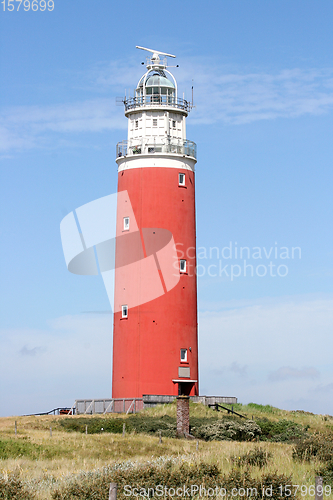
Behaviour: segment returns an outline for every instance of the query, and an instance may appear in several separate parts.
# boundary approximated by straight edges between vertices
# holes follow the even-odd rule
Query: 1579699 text
[[[53,0],[4,0],[0,3],[3,5],[3,11],[19,11],[20,9],[26,11],[32,10],[33,11],[44,11],[48,10],[49,11],[53,11],[55,6]],[[20,7],[22,3],[22,8]]]

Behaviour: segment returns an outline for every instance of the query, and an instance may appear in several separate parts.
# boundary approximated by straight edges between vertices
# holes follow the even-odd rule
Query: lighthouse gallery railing
[[[147,94],[149,95],[122,99],[125,106],[125,112],[140,107],[154,107],[157,105],[164,105],[178,109],[182,109],[188,113],[192,107],[191,103],[184,99],[180,98],[176,99],[174,95],[160,94]]]
[[[158,143],[150,142],[146,139],[136,140],[135,139],[130,141],[125,140],[118,143],[116,147],[116,154],[117,158],[129,155],[144,154],[167,153],[171,153],[194,157],[195,159],[197,156],[197,145],[192,141],[186,140],[166,139],[164,143],[160,142]]]

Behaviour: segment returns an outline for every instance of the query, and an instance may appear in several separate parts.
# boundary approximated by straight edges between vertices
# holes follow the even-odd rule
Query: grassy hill
[[[129,498],[124,494],[123,485],[132,483],[140,486],[162,484],[171,486],[201,484],[225,487],[228,494],[234,485],[239,488],[252,486],[258,490],[257,498],[262,497],[262,488],[273,486],[272,498],[286,498],[288,494],[287,484],[292,484],[291,493],[292,498],[314,498],[312,489],[318,470],[324,476],[328,494],[333,475],[333,417],[313,414],[301,411],[290,412],[271,407],[253,404],[245,405],[233,405],[234,410],[244,415],[246,420],[223,412],[217,412],[200,404],[191,403],[190,412],[191,434],[195,436],[195,440],[175,439],[176,417],[176,404],[164,405],[142,411],[135,415],[106,415],[18,417],[0,418],[0,498],[51,500],[91,499],[108,499],[108,484],[114,479],[119,485],[118,498]],[[17,437],[14,432],[14,421],[17,420]],[[126,426],[125,438],[122,434],[124,421]],[[160,431],[162,436],[162,444],[158,443]]]

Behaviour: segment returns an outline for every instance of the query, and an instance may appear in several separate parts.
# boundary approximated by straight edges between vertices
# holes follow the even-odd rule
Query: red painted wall
[[[148,228],[163,228],[171,232],[177,246],[179,259],[182,251],[187,262],[187,274],[181,274],[178,284],[167,293],[165,286],[163,295],[143,304],[129,308],[127,319],[122,319],[122,311],[115,312],[114,317],[112,398],[140,397],[144,394],[178,395],[178,384],[171,381],[179,378],[177,368],[181,366],[190,367],[190,379],[198,380],[197,308],[196,271],[195,249],[196,245],[194,172],[175,168],[134,168],[119,172],[118,179],[118,192],[127,191],[139,229]],[[135,243],[123,244],[117,237],[116,246],[115,296],[115,305],[120,295],[124,296],[121,267],[133,250]],[[119,210],[117,225],[117,235],[122,234],[122,217],[128,214]],[[186,187],[179,186],[178,179],[179,173],[186,173]],[[183,348],[187,349],[187,363],[180,363],[180,351]],[[198,395],[198,382],[191,386],[190,395]],[[188,248],[190,253],[185,255]]]

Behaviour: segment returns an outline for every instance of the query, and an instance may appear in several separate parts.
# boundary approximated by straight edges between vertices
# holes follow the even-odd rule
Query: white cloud
[[[186,99],[190,101],[192,97],[190,93],[192,84],[194,84],[195,100],[196,108],[191,117],[191,123],[211,123],[242,124],[265,119],[275,119],[279,117],[292,118],[307,114],[320,114],[330,111],[333,105],[333,68],[284,69],[274,73],[252,71],[247,73],[238,68],[231,68],[222,64],[216,59],[212,60],[207,58],[187,58],[179,69],[172,70],[178,82],[179,96],[186,90]],[[122,88],[134,87],[145,70],[142,66],[141,74],[136,59],[129,62],[120,61],[97,65],[91,75],[97,86],[106,86]]]
[[[243,377],[247,376],[248,365],[241,366],[236,362],[234,362],[229,366],[229,370]]]
[[[194,78],[196,110],[191,114],[191,124],[245,124],[260,120],[270,120],[280,118],[293,118],[305,115],[318,115],[331,111],[333,104],[333,69],[293,69],[272,73],[262,71],[246,73],[238,69],[231,70],[215,60],[188,59],[181,68],[174,70],[179,86],[180,96],[183,90],[189,91],[185,98],[191,100],[190,89]],[[84,89],[96,93],[108,91],[109,98],[100,98],[50,106],[22,106],[3,110],[0,115],[0,151],[5,152],[40,147],[56,147],[60,140],[54,134],[66,134],[67,140],[70,135],[86,132],[101,132],[107,130],[126,128],[126,121],[123,116],[123,107],[115,107],[115,96],[124,94],[126,88],[134,88],[145,67],[138,66],[137,59],[123,62],[123,60],[97,64],[83,75],[80,90]]]
[[[23,356],[34,356],[42,354],[44,351],[45,353],[46,348],[41,346],[37,346],[32,348],[30,348],[26,345],[24,345],[19,351],[19,353]]]
[[[270,120],[278,118],[293,118],[305,115],[317,115],[328,112],[333,108],[333,69],[313,69],[303,70],[299,69],[283,70],[274,74],[263,72],[245,74],[238,71],[226,73],[223,67],[198,65],[197,69],[193,68],[192,73],[195,79],[196,110],[192,117],[193,123],[206,123],[245,124],[260,120]]]
[[[321,384],[317,386],[311,391],[315,393],[315,394],[319,394],[321,396],[325,395],[326,396],[331,396],[333,393],[333,383],[328,383],[330,384],[323,385]]]
[[[0,114],[0,151],[5,152],[14,149],[18,150],[29,149],[36,147],[56,147],[59,143],[59,139],[53,134],[66,134],[66,138],[71,134],[75,134],[87,132],[92,133],[108,130],[126,128],[126,123],[123,118],[122,109],[116,107],[114,99],[97,99],[81,102],[43,107],[39,106],[24,106],[7,109]]]
[[[319,377],[320,373],[316,368],[312,367],[306,367],[299,369],[288,366],[284,366],[276,370],[269,374],[269,380],[274,381],[286,380],[299,379],[308,379],[306,378],[314,379]]]
[[[44,330],[20,329],[2,330],[0,334],[1,342],[0,364],[1,368],[1,415],[11,414],[36,413],[61,406],[72,406],[76,398],[103,397],[111,397],[112,315],[92,315],[65,316],[52,321],[49,328]]]
[[[218,394],[225,396],[236,396],[244,403],[252,401],[286,408],[301,409],[293,406],[301,399],[307,402],[306,410],[333,414],[333,404],[329,398],[322,402],[320,390],[329,392],[333,386],[333,367],[331,354],[333,346],[331,327],[333,320],[333,298],[320,298],[296,297],[259,302],[222,303],[218,309],[199,312],[199,345],[201,393]],[[230,367],[246,367],[245,375],[240,383],[239,370],[230,370]]]
[[[218,309],[202,311],[199,316],[200,393],[237,397],[244,403],[252,401],[263,404],[270,404],[287,409],[303,409],[308,411],[333,414],[333,405],[331,395],[333,391],[332,339],[331,328],[333,317],[333,298],[312,298],[300,296],[296,298],[274,299],[258,302],[221,303]],[[1,384],[2,415],[46,411],[59,406],[71,406],[76,398],[111,397],[112,314],[91,314],[62,317],[52,320],[46,330],[21,329],[0,331],[2,349],[0,354],[1,378],[7,382]]]

